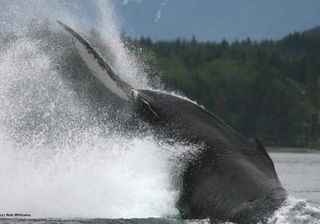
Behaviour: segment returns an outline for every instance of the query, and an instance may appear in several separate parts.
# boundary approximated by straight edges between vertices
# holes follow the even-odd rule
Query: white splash
[[[11,40],[0,52],[0,103],[0,213],[30,213],[33,218],[72,218],[76,217],[87,218],[96,218],[165,217],[179,215],[175,205],[179,191],[174,185],[176,174],[182,168],[176,162],[194,149],[182,145],[161,143],[150,134],[142,136],[128,136],[113,130],[118,115],[112,114],[105,105],[95,105],[102,113],[104,117],[97,116],[87,99],[80,97],[64,78],[60,63],[69,63],[59,60],[62,54],[69,54],[63,46],[57,45],[49,52],[43,49],[47,43],[24,36],[21,30],[21,35],[15,40]],[[115,65],[120,74],[133,85],[147,86],[147,79],[140,71],[140,65],[124,46],[120,39],[111,4],[108,8],[108,2],[99,1],[93,8],[103,18],[101,26],[106,40],[115,56]],[[80,12],[65,2],[60,8],[58,2],[54,3],[52,15],[49,9],[51,5],[42,4],[50,21],[58,19],[76,27],[82,19],[76,20]],[[27,15],[36,14],[40,8],[35,6],[40,1],[30,1],[26,4],[15,1],[15,11],[8,13],[22,17],[25,10],[25,20],[31,19]],[[109,120],[107,124],[102,120]]]
[[[278,209],[274,214],[268,221],[268,224],[277,224],[298,223],[319,223],[320,221],[320,208],[311,205],[305,200],[298,199],[291,197],[289,197],[281,208]]]

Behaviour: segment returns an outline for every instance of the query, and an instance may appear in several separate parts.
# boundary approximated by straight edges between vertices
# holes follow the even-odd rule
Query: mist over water
[[[190,147],[177,144],[168,144],[155,139],[152,133],[130,134],[123,132],[120,126],[129,118],[129,110],[110,95],[110,101],[102,103],[91,99],[90,94],[85,88],[80,91],[66,77],[77,74],[76,69],[67,72],[61,69],[61,63],[68,63],[59,59],[69,50],[61,43],[44,43],[25,34],[20,30],[20,36],[12,40],[1,49],[0,58],[0,72],[1,76],[0,89],[0,143],[1,147],[0,168],[0,211],[6,213],[30,213],[32,217],[85,218],[101,217],[112,218],[170,217],[179,215],[175,205],[179,192],[175,183],[182,166],[177,163]],[[114,68],[121,77],[137,88],[151,88],[142,66],[129,52],[121,41],[114,15],[112,5],[104,1],[90,2],[91,9],[101,20],[97,27],[108,45]],[[39,7],[46,1],[29,1],[27,6],[25,2],[17,1],[9,6],[15,6],[15,11],[9,11],[8,15],[29,21],[43,9],[51,25],[56,18],[77,27],[84,18],[77,17],[81,12],[76,11],[82,7],[75,4],[68,4],[58,1],[50,4],[52,11],[48,11],[49,7]],[[8,19],[5,25],[10,25]],[[19,25],[14,24],[13,28]]]

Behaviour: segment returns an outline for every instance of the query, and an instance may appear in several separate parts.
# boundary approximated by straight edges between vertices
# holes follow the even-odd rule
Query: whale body
[[[212,221],[230,221],[238,223],[256,223],[264,220],[282,205],[288,195],[279,180],[273,163],[262,142],[257,138],[255,144],[251,143],[211,112],[191,101],[167,93],[151,90],[135,89],[121,79],[114,71],[90,45],[90,44],[75,31],[61,22],[57,21],[71,36],[79,54],[93,74],[99,80],[113,93],[130,103],[139,117],[153,125],[159,132],[165,136],[193,144],[201,145],[200,153],[196,158],[188,162],[182,178],[181,193],[177,205],[182,218],[189,219],[199,219],[208,218]]]

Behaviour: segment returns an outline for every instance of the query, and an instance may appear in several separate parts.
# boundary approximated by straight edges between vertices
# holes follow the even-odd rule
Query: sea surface
[[[282,183],[284,188],[289,192],[291,196],[301,199],[306,199],[310,203],[316,206],[320,206],[320,153],[270,153],[271,157],[275,164],[278,175]]]
[[[278,175],[284,187],[289,193],[289,198],[285,205],[276,212],[273,217],[271,217],[268,223],[273,224],[280,224],[291,223],[295,224],[300,223],[311,223],[313,224],[320,223],[320,153],[284,153],[286,152],[276,153],[270,153],[270,154],[275,164]],[[32,219],[32,217],[27,219],[16,219],[14,218],[0,219],[0,224],[27,224],[31,223],[46,224],[55,224],[59,223],[78,224],[94,223],[101,224],[154,224],[158,223],[167,224],[175,223],[200,224],[210,223],[208,220],[180,220],[171,218],[150,218],[128,219],[46,219]]]

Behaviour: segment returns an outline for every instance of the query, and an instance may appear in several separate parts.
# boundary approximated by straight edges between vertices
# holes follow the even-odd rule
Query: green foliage
[[[149,53],[153,52],[158,60],[157,67],[162,71],[164,82],[170,88],[177,89],[215,113],[237,130],[249,138],[261,137],[270,145],[297,146],[315,146],[314,142],[319,142],[320,136],[319,112],[320,108],[320,36],[317,28],[316,32],[310,31],[303,33],[294,33],[278,41],[265,40],[259,43],[251,41],[249,38],[240,42],[229,43],[225,40],[220,43],[208,43],[197,42],[194,37],[191,41],[179,40],[164,42],[153,42],[149,39],[144,38],[134,41]]]

